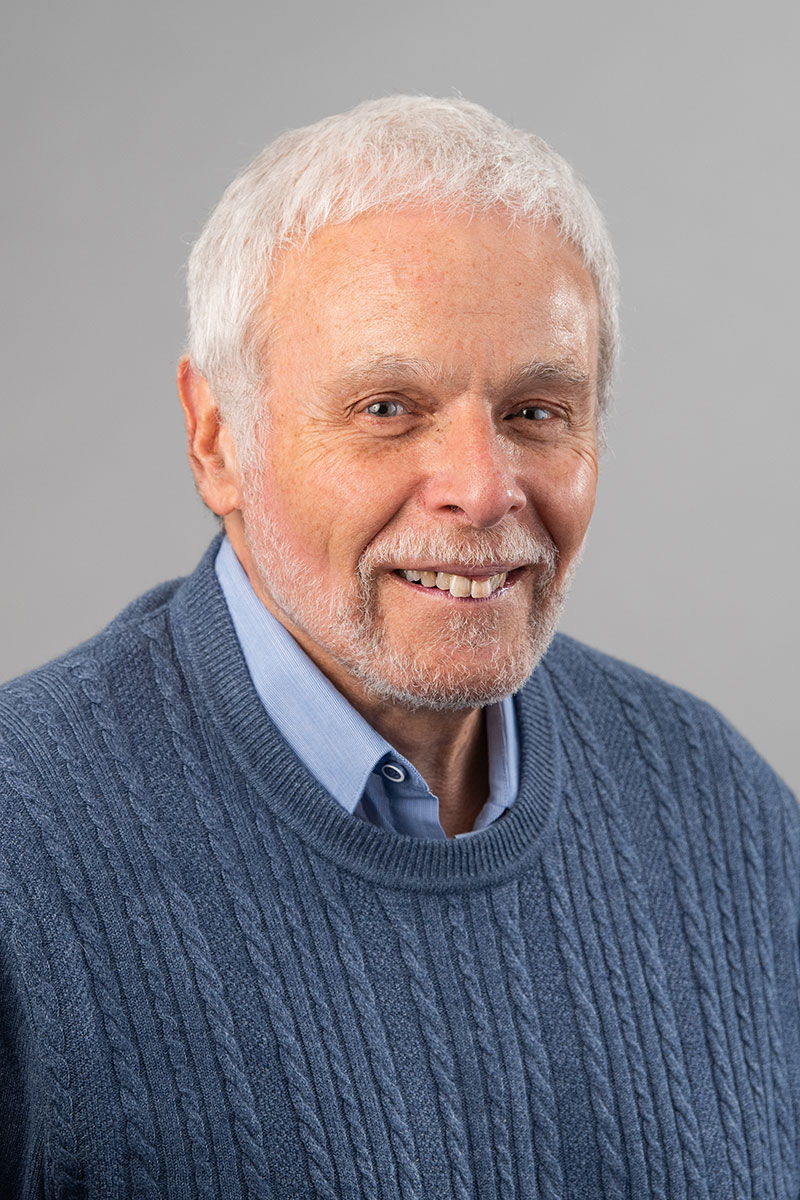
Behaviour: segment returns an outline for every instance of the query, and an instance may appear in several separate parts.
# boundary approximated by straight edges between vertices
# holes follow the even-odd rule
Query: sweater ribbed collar
[[[508,877],[519,869],[520,859],[536,852],[555,809],[560,791],[560,768],[552,692],[545,667],[539,666],[515,698],[520,736],[520,792],[515,806],[501,819],[471,838],[440,841],[404,837],[362,822],[331,801],[272,724],[253,685],[213,566],[221,542],[215,538],[194,573],[182,582],[169,603],[170,629],[197,713],[213,727],[260,800],[314,850],[348,870],[385,885],[432,890],[447,886],[471,886]]]

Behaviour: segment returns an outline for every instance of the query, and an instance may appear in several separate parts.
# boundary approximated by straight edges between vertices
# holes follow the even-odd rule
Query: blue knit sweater
[[[0,691],[0,1193],[4,1197],[167,1198],[246,1197],[450,1200],[792,1197],[800,1193],[800,1015],[798,959],[800,824],[794,799],[744,741],[711,709],[684,694],[562,636],[517,699],[522,758],[520,796],[508,814],[475,838],[440,842],[402,838],[352,818],[326,796],[271,726],[249,679],[213,570],[213,547],[192,577],[143,596],[91,643]]]

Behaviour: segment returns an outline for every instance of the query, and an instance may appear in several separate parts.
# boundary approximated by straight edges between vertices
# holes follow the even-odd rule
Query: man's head
[[[594,282],[601,317],[598,379],[601,416],[607,406],[618,345],[616,261],[599,208],[570,165],[536,135],[513,128],[478,105],[462,100],[399,95],[361,104],[352,110],[283,134],[261,152],[228,187],[192,250],[188,270],[189,355],[194,367],[206,377],[243,454],[269,379],[269,326],[264,320],[264,302],[287,245],[302,245],[324,226],[343,224],[362,214],[420,206],[433,208],[439,215],[502,212],[515,225],[552,223],[563,239],[576,248]]]
[[[520,687],[549,642],[590,519],[596,479],[598,417],[607,396],[616,347],[615,264],[599,213],[570,168],[543,144],[465,102],[399,98],[373,103],[278,140],[229,189],[194,251],[190,268],[191,343],[180,377],[193,465],[202,496],[221,516],[258,594],[345,695],[452,709],[486,703]]]

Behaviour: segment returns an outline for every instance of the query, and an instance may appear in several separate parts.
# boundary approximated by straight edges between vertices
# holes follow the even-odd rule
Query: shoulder
[[[557,634],[542,664],[550,676],[558,679],[562,686],[580,695],[584,702],[594,707],[599,703],[607,703],[612,699],[623,705],[646,702],[660,713],[662,709],[668,714],[677,706],[686,705],[696,717],[706,715],[713,721],[725,721],[722,715],[709,704],[685,690],[662,679],[653,673],[601,651],[564,634]]]
[[[127,676],[135,677],[141,665],[139,661],[143,645],[143,630],[148,622],[157,621],[166,610],[172,597],[183,580],[178,579],[159,585],[133,601],[99,633],[55,659],[27,673],[0,685],[0,739],[19,739],[24,745],[27,733],[32,732],[29,723],[32,716],[69,699],[78,700],[78,681],[87,677],[90,663],[118,682]]]
[[[0,738],[18,735],[24,740],[25,719],[33,712],[53,707],[57,697],[71,696],[74,702],[80,704],[82,688],[76,688],[76,681],[82,681],[99,672],[122,704],[128,698],[134,699],[137,681],[142,679],[148,648],[154,640],[167,638],[170,613],[179,607],[182,594],[194,587],[201,610],[212,602],[214,591],[219,591],[214,570],[214,564],[221,540],[220,535],[213,540],[192,574],[161,583],[135,599],[96,635],[57,658],[30,672],[0,685]]]
[[[710,793],[720,798],[744,795],[758,807],[767,823],[778,824],[800,845],[800,809],[791,791],[740,732],[714,706],[642,669],[608,655],[564,635],[557,635],[541,666],[552,688],[562,735],[582,743],[592,742],[619,781],[679,793],[690,798]]]
[[[618,726],[621,721],[642,738],[657,734],[666,742],[665,749],[679,751],[696,730],[723,741],[731,751],[747,760],[752,768],[763,761],[754,749],[714,706],[689,692],[641,668],[602,652],[563,634],[558,634],[541,665],[565,702],[584,706],[594,720],[606,726]]]
[[[141,762],[158,755],[163,725],[152,718],[159,691],[154,685],[153,642],[168,642],[168,612],[183,580],[174,580],[152,589],[129,605],[100,633],[51,662],[0,687],[0,841],[6,846],[30,846],[32,838],[56,834],[72,820],[78,829],[87,806],[99,795],[111,800],[123,783],[118,765],[135,752]]]

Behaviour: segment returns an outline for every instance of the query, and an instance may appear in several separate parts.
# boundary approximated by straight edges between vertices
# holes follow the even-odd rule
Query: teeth
[[[399,572],[409,581],[421,583],[424,587],[431,588],[435,587],[443,591],[449,591],[452,596],[459,598],[487,598],[505,583],[508,573],[504,572],[484,579],[475,579],[462,575],[430,571],[419,571],[411,569]]]
[[[449,590],[451,594],[456,597],[466,597],[471,595],[471,587],[472,581],[467,577],[454,574],[451,578]]]

